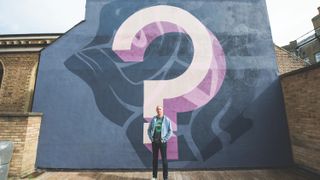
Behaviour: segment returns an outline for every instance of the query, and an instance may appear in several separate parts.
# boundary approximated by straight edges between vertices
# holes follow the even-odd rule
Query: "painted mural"
[[[150,168],[152,160],[151,147],[145,131],[150,120],[156,113],[154,108],[158,105],[163,105],[165,114],[173,121],[174,136],[168,143],[168,151],[169,167],[191,169],[195,168],[260,167],[284,166],[292,163],[286,122],[280,86],[278,80],[273,47],[265,4],[264,0],[249,0],[235,1],[231,0],[193,1],[160,1],[87,0],[85,21],[76,26],[41,53],[33,110],[39,112],[44,112],[37,158],[37,167],[42,168],[101,169]]]

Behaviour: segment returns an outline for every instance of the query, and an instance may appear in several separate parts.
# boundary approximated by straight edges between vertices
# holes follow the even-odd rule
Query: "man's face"
[[[163,108],[161,106],[157,106],[156,111],[158,116],[162,117],[163,115]]]

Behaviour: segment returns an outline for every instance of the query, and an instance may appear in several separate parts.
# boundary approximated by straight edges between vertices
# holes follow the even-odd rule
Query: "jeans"
[[[160,149],[162,159],[163,171],[163,178],[166,179],[168,178],[168,169],[167,152],[167,143],[156,142],[152,142],[153,161],[153,177],[156,178],[157,178],[158,166],[158,157],[159,151]]]

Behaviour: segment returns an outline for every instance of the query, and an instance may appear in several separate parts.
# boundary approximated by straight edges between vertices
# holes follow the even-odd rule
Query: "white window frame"
[[[316,53],[315,54],[315,59],[317,63],[320,62],[320,51]]]

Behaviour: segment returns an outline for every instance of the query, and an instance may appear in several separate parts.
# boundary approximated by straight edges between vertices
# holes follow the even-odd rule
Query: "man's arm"
[[[173,134],[172,125],[171,126],[171,121],[168,117],[167,121],[168,119],[168,131],[165,137],[164,137],[163,141],[166,142],[170,139]]]
[[[148,130],[147,130],[148,132],[148,136],[151,142],[153,141],[151,133],[152,127],[152,125],[153,119],[152,119],[149,124]]]

